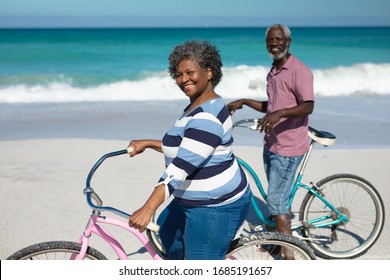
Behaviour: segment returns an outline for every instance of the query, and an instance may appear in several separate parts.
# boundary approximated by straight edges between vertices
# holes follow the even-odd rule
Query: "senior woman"
[[[224,258],[231,242],[248,214],[252,195],[245,174],[239,165],[232,151],[232,120],[222,98],[214,91],[222,77],[222,61],[217,47],[206,41],[191,40],[176,46],[169,56],[169,73],[183,93],[188,97],[190,102],[161,140],[132,140],[129,145],[134,149],[129,156],[134,156],[149,148],[162,152],[165,158],[165,170],[149,198],[141,208],[135,211],[129,220],[129,225],[143,231],[158,207],[166,199],[171,195],[175,197],[160,215],[157,222],[160,226],[160,237],[169,259],[201,259],[208,260]]]

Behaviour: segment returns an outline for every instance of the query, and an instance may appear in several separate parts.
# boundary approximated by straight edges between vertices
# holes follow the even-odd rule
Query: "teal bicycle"
[[[362,255],[375,244],[381,233],[384,225],[385,213],[384,205],[381,196],[372,184],[363,178],[350,174],[334,174],[315,183],[306,184],[302,181],[313,147],[317,143],[327,147],[335,143],[336,137],[330,133],[309,127],[309,135],[311,144],[303,159],[297,174],[292,193],[289,200],[289,206],[291,207],[298,190],[302,189],[307,192],[301,203],[297,222],[292,221],[292,228],[294,235],[306,241],[318,257],[329,259],[352,259]],[[261,203],[265,204],[267,196],[259,177],[250,165],[241,158],[238,158],[239,164],[243,167],[251,181],[252,188],[256,186],[260,194],[262,201],[258,201],[254,196],[252,202],[255,213],[264,225],[254,227],[254,231],[266,231],[271,226],[275,226],[274,222],[265,216],[261,208]],[[258,130],[258,119],[244,119],[234,123],[233,127],[244,127],[255,131]]]

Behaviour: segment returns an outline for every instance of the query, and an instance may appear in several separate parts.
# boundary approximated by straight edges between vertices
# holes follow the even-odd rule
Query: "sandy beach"
[[[91,210],[88,206],[82,193],[88,172],[95,162],[105,153],[123,149],[127,146],[127,141],[82,139],[37,139],[33,140],[0,141],[0,209],[2,216],[0,223],[0,259],[4,259],[17,250],[30,244],[52,240],[64,240],[75,241],[82,232],[84,228]],[[98,170],[91,185],[107,205],[113,206],[130,213],[139,207],[147,197],[161,174],[163,165],[163,157],[155,151],[148,151],[131,159],[125,155],[108,159]],[[387,189],[390,176],[390,149],[337,150],[329,148],[314,150],[304,178],[306,182],[315,181],[335,173],[352,173],[364,177],[378,189],[386,207],[390,202],[390,193]],[[387,219],[381,237],[373,247],[361,259],[390,259],[390,226]],[[117,231],[120,239],[127,247],[129,258],[142,260],[151,259],[141,247],[140,243],[127,233]],[[260,165],[261,147],[250,147],[240,146],[235,148],[236,154],[245,159],[261,174],[263,169]],[[111,250],[94,238],[91,245],[109,257],[113,257]]]

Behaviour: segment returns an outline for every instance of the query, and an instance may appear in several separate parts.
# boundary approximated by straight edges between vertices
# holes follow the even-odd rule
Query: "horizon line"
[[[230,25],[223,26],[217,25],[219,26],[1,26],[0,24],[0,29],[190,29],[194,28],[199,29],[199,28],[210,29],[220,29],[227,28],[231,29],[238,28],[266,28],[270,25],[252,25],[228,26]],[[291,28],[390,28],[390,25],[287,25]]]

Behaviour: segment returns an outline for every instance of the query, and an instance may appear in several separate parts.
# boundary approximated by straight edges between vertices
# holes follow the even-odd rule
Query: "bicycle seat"
[[[308,134],[311,139],[316,142],[324,146],[330,146],[334,144],[336,140],[336,136],[328,132],[324,131],[319,131],[309,126]]]

